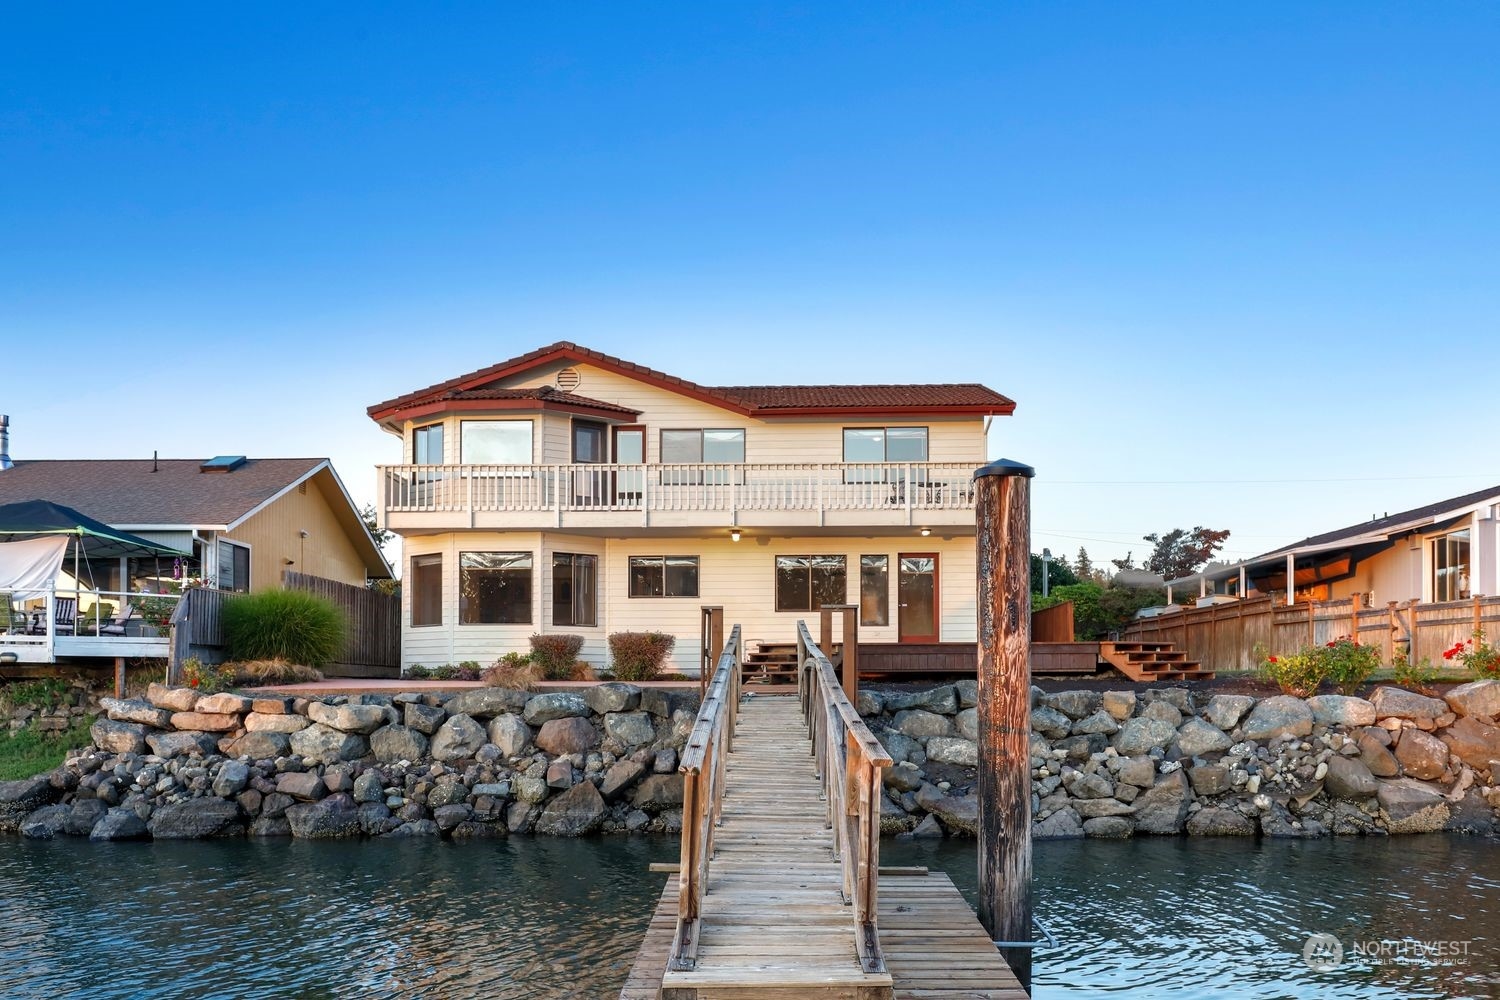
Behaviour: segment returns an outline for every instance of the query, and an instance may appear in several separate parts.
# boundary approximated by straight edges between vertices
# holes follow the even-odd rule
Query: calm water
[[[0,997],[270,997],[301,998],[446,997],[545,998],[614,996],[632,958],[663,879],[645,872],[652,860],[675,860],[675,840],[616,838],[578,842],[526,839],[457,845],[438,842],[89,844],[72,841],[40,843],[0,837]],[[1036,954],[1036,997],[1500,997],[1500,843],[1426,837],[1267,844],[1182,839],[1038,844],[1035,907],[1059,943]],[[1342,943],[1444,940],[1469,942],[1462,965],[1384,964],[1350,955],[1334,972],[1314,972],[1301,959],[1303,943],[1312,932],[1333,933]],[[943,868],[969,893],[975,882],[972,842],[886,843],[885,861]]]

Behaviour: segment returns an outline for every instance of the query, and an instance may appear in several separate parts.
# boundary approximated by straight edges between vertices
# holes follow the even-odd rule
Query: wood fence
[[[1171,642],[1191,659],[1217,671],[1250,670],[1259,666],[1254,649],[1261,644],[1270,654],[1289,653],[1308,645],[1320,645],[1345,636],[1381,649],[1383,662],[1389,664],[1396,653],[1405,652],[1415,663],[1425,658],[1441,666],[1442,652],[1482,629],[1493,639],[1500,631],[1500,597],[1476,596],[1468,600],[1430,604],[1390,602],[1383,607],[1364,607],[1359,598],[1280,605],[1267,596],[1179,611],[1131,621],[1120,636],[1123,641]]]
[[[328,674],[352,677],[399,677],[401,624],[400,599],[397,595],[386,594],[367,588],[287,570],[282,573],[285,588],[304,591],[322,597],[340,608],[346,619],[345,642],[338,655],[323,671]]]
[[[1072,601],[1066,601],[1048,608],[1032,612],[1031,621],[1031,641],[1046,643],[1070,643],[1075,641],[1074,605]]]

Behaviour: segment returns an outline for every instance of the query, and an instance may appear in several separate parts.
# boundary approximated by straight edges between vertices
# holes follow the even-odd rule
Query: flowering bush
[[[1500,679],[1500,650],[1487,641],[1484,631],[1480,629],[1475,631],[1472,638],[1456,644],[1442,654],[1444,659],[1451,662],[1456,660],[1458,664],[1477,678],[1493,678]]]
[[[1320,647],[1310,647],[1295,654],[1281,656],[1265,654],[1263,647],[1257,647],[1261,664],[1259,673],[1262,679],[1277,685],[1283,693],[1300,697],[1307,697],[1315,693],[1321,683],[1327,677],[1325,658],[1319,653]]]
[[[1398,651],[1393,658],[1393,678],[1398,686],[1426,694],[1431,694],[1431,686],[1439,674],[1439,670],[1425,657],[1413,664],[1405,651]]]
[[[182,672],[183,681],[187,686],[205,694],[219,693],[233,687],[234,677],[232,670],[222,667],[215,667],[203,664],[200,659],[193,657],[183,661]]]
[[[1324,665],[1324,674],[1343,695],[1354,695],[1358,689],[1380,667],[1380,656],[1374,647],[1361,645],[1348,636],[1341,636],[1316,651]]]

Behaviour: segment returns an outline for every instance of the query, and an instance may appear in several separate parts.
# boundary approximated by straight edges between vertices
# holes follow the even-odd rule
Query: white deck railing
[[[377,467],[384,512],[430,512],[625,511],[657,512],[824,511],[971,510],[975,504],[971,480],[975,463],[798,464],[794,463],[706,463],[653,465],[581,464],[549,465],[386,465]]]
[[[168,619],[182,596],[141,592],[55,588],[41,598],[17,601],[10,592],[0,591],[0,652],[14,652],[20,662],[52,662],[59,656],[165,656],[169,638]],[[59,610],[67,600],[73,601],[73,615],[69,622],[59,622]],[[112,614],[104,613],[103,604],[112,605]],[[79,606],[87,603],[88,607],[80,611]],[[127,618],[126,607],[133,609]]]

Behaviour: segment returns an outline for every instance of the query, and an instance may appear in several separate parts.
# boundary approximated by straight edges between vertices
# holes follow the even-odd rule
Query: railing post
[[[975,471],[977,545],[978,675],[979,917],[994,941],[1030,941],[1032,937],[1031,886],[1032,866],[1031,831],[1029,663],[1030,599],[1029,568],[1029,489],[1033,468],[1003,459]],[[1005,948],[1000,951],[1025,990],[1031,991],[1031,949]]]
[[[834,606],[830,605],[820,606],[819,632],[818,645],[825,655],[832,658],[832,611]]]
[[[724,649],[723,626],[723,606],[701,606],[700,669],[700,699],[705,696],[710,678],[716,669]]]
[[[844,692],[851,704],[857,704],[858,690],[858,628],[859,624],[858,605],[846,605],[843,609],[843,650],[841,671]]]

